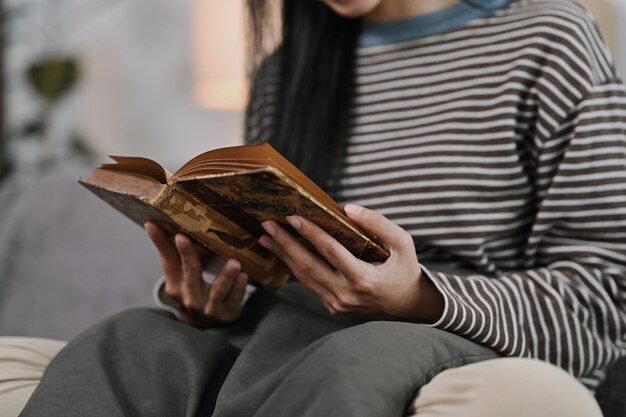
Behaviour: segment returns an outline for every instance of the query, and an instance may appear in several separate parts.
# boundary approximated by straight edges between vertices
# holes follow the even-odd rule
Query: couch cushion
[[[98,199],[77,183],[75,174],[67,171],[20,187],[15,183],[4,184],[0,190],[0,205],[2,212],[0,219],[0,335],[35,336],[69,339],[100,319],[118,311],[133,306],[152,305],[152,286],[161,274],[159,260],[155,250],[142,229]]]
[[[0,190],[0,205],[3,214],[0,218],[0,335],[48,337],[67,340],[101,319],[121,310],[135,306],[152,305],[152,287],[161,274],[157,253],[143,231],[137,226],[76,183],[76,171],[57,174],[21,187],[14,183],[4,184]],[[598,389],[598,398],[606,417],[626,417],[626,399],[622,393],[626,383],[626,360],[622,360],[610,369],[607,382]],[[84,168],[82,175],[90,170]]]

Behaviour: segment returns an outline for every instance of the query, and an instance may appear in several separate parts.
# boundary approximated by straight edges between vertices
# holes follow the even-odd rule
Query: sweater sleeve
[[[441,318],[432,326],[450,331],[491,347],[504,355],[530,357],[548,361],[568,371],[592,389],[603,379],[603,369],[626,353],[626,94],[623,83],[616,81],[592,87],[551,134],[537,145],[532,157],[537,206],[531,232],[525,244],[525,269],[514,271],[501,271],[493,276],[473,275],[460,275],[424,270],[445,297],[445,310]]]

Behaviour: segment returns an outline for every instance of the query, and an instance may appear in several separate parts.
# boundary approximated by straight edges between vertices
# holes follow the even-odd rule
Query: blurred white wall
[[[74,40],[79,29],[79,19],[70,13],[61,13],[61,9],[70,9],[80,1],[60,0],[54,2],[42,0],[4,0],[4,6],[9,12],[9,18],[6,22],[8,29],[8,41],[5,52],[5,77],[6,129],[11,132],[19,131],[27,122],[34,119],[39,112],[42,104],[30,88],[25,79],[26,68],[34,61],[46,55],[64,55],[73,53],[76,49]],[[77,122],[78,94],[75,92],[63,99],[58,108],[54,109],[52,116],[53,121],[45,141],[27,140],[21,139],[12,143],[12,149],[18,161],[19,169],[37,161],[41,156],[51,154],[58,155],[62,154],[66,142]]]
[[[45,55],[78,55],[82,62],[83,71],[80,89],[63,100],[55,111],[51,128],[45,146],[35,141],[21,141],[16,150],[21,161],[33,160],[44,153],[62,153],[67,140],[75,130],[82,132],[96,150],[103,154],[141,155],[156,159],[169,169],[174,170],[188,159],[205,150],[241,143],[243,117],[240,111],[214,111],[200,108],[194,100],[193,41],[193,0],[7,0],[7,7],[19,11],[12,23],[11,43],[7,51],[7,82],[8,124],[10,128],[18,128],[35,115],[40,104],[24,81],[24,69],[36,58]]]
[[[84,110],[85,132],[103,153],[142,155],[153,158],[174,168],[199,153],[215,147],[233,145],[241,141],[242,111],[211,111],[199,107],[194,99],[195,84],[193,62],[193,0],[135,0],[126,2],[99,19],[86,30],[79,49],[85,69],[84,90]]]

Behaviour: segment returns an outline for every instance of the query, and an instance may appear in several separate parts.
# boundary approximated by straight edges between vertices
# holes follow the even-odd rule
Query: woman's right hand
[[[247,274],[241,271],[241,264],[236,259],[228,259],[225,263],[212,284],[207,283],[203,280],[202,273],[203,267],[201,258],[190,238],[182,234],[176,234],[174,245],[162,229],[154,223],[148,221],[144,226],[146,231],[158,250],[165,278],[165,285],[164,292],[165,296],[174,302],[184,321],[196,327],[205,328],[213,325],[231,323],[239,319],[242,309],[242,303],[246,290],[248,279]]]

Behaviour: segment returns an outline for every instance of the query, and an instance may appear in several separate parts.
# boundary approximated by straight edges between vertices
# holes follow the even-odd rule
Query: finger
[[[287,257],[291,259],[294,266],[292,270],[294,274],[314,280],[324,287],[330,290],[336,283],[336,277],[337,273],[331,269],[328,265],[306,248],[293,236],[273,221],[266,221],[261,224],[265,230],[271,237],[273,241],[273,247],[275,254],[282,258]]]
[[[279,228],[275,234],[283,243],[282,245],[274,239],[269,236],[265,235],[258,240],[261,245],[271,251],[287,265],[299,281],[308,288],[321,299],[330,302],[335,299],[334,294],[341,282],[341,278],[337,272],[331,270],[327,265],[312,254],[283,229]],[[290,236],[278,236],[281,234],[285,234]],[[285,242],[289,239],[289,243]],[[289,248],[289,252],[285,247]]]
[[[215,280],[209,289],[209,294],[204,307],[205,314],[209,315],[213,313],[219,305],[223,302],[230,292],[234,282],[239,274],[241,269],[241,264],[236,259],[228,259],[217,276]]]
[[[368,232],[379,237],[384,244],[391,250],[402,253],[414,252],[415,250],[412,238],[405,230],[376,211],[352,204],[345,205],[345,211],[348,217]]]
[[[204,293],[203,292],[204,283],[202,279],[202,265],[198,254],[193,246],[192,242],[188,237],[178,233],[175,238],[176,245],[181,259],[182,269],[182,300],[183,304],[187,309],[194,310],[202,310]]]
[[[176,248],[168,238],[164,230],[152,222],[145,222],[144,227],[148,235],[155,245],[159,253],[160,258],[163,271],[166,277],[170,279],[175,279],[179,277],[180,265],[180,259],[179,254]]]
[[[237,277],[234,281],[232,287],[230,291],[224,300],[224,304],[230,307],[236,307],[240,306],[243,300],[244,296],[246,292],[248,281],[248,275],[244,272],[240,272]]]
[[[298,231],[298,233],[311,242],[320,255],[321,255],[334,267],[346,277],[350,279],[355,279],[366,273],[366,270],[370,265],[358,259],[349,251],[335,239],[318,226],[312,222],[299,216],[288,216],[286,219],[292,227]]]

